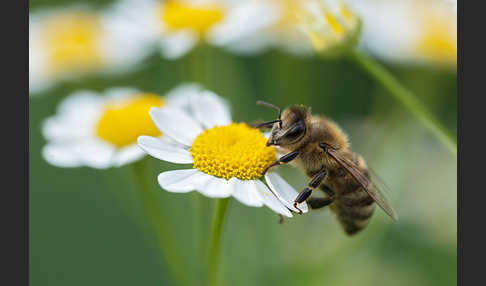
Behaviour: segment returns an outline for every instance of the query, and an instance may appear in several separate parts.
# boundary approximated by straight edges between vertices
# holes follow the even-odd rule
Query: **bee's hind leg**
[[[314,176],[312,180],[310,181],[308,185],[304,190],[300,192],[294,201],[294,202],[293,206],[299,211],[299,215],[303,213],[301,209],[297,207],[299,206],[297,205],[307,200],[310,196],[313,190],[319,186],[326,176],[327,173],[326,170],[322,170],[321,172]]]
[[[312,197],[308,199],[306,201],[312,209],[318,209],[326,206],[332,203],[333,201],[333,199],[329,197],[322,198],[318,197],[314,197],[313,199]]]
[[[307,198],[307,202],[312,209],[318,209],[326,206],[330,204],[334,201],[334,193],[330,188],[323,184],[321,184],[319,188],[324,192],[327,196],[323,198],[321,197],[312,197],[308,199]]]

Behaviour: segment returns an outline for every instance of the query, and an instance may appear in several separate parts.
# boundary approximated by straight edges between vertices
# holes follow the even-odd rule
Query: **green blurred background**
[[[346,236],[329,210],[312,211],[308,214],[288,219],[280,226],[277,216],[267,208],[249,208],[232,199],[223,235],[222,254],[222,285],[456,285],[457,277],[456,158],[414,118],[352,62],[345,59],[326,60],[314,58],[300,58],[276,51],[250,57],[236,56],[216,48],[201,46],[180,60],[168,62],[155,53],[143,62],[138,69],[128,74],[113,76],[89,76],[63,83],[41,94],[29,98],[30,272],[30,285],[175,285],[167,267],[170,262],[160,256],[136,198],[133,165],[99,171],[88,168],[69,169],[53,167],[44,161],[40,152],[45,142],[40,130],[42,120],[54,114],[58,103],[73,91],[87,89],[99,91],[118,86],[133,86],[145,91],[163,94],[183,82],[196,81],[230,101],[235,122],[274,118],[274,112],[255,105],[256,100],[266,100],[282,107],[297,103],[311,106],[314,113],[322,113],[336,120],[349,135],[353,149],[361,154],[391,189],[389,196],[400,218],[395,224],[379,209],[368,227],[360,234],[351,238]],[[156,177],[162,170],[177,169],[177,165],[146,157],[152,184],[163,210],[160,214],[177,243],[176,251],[185,264],[183,272],[192,277],[194,286],[203,283],[201,246],[206,244],[213,201],[196,193],[188,195],[167,193],[157,185]],[[386,64],[402,83],[413,91],[452,133],[456,133],[456,72],[427,66],[400,66]],[[289,166],[280,167],[280,174],[297,189],[303,188],[308,180],[301,171]],[[76,1],[30,0],[30,11],[63,5]],[[200,77],[193,74],[194,61],[199,61]],[[91,1],[102,6],[111,1]],[[197,201],[202,202],[202,209],[194,208]]]

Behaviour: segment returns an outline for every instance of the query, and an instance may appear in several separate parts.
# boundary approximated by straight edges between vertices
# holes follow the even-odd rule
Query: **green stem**
[[[133,168],[135,175],[136,182],[138,186],[137,194],[141,203],[143,212],[146,219],[149,223],[157,244],[157,248],[160,254],[161,258],[165,260],[166,264],[178,285],[191,285],[188,279],[189,277],[183,270],[187,269],[181,260],[176,248],[176,242],[170,227],[164,219],[159,199],[157,197],[154,193],[147,176],[148,172],[148,159],[143,159],[133,164]]]
[[[204,43],[199,43],[193,50],[188,58],[189,60],[189,67],[188,69],[189,73],[189,77],[192,81],[200,83],[205,88],[210,88],[210,71],[209,73],[210,65],[211,47]]]
[[[203,211],[203,201],[198,192],[193,192],[192,196],[193,220],[193,242],[195,262],[199,265],[204,265],[205,261],[203,257],[203,249],[205,249],[204,240],[202,239],[203,235],[203,226],[204,222],[203,220],[204,216]],[[203,277],[205,269],[201,269],[201,267],[198,267],[198,272],[196,276],[200,279],[204,279]]]
[[[209,240],[208,274],[208,286],[215,286],[218,284],[219,264],[219,254],[222,229],[227,208],[229,202],[229,198],[225,198],[223,199],[218,199],[215,205],[212,220],[211,230]]]
[[[354,50],[351,54],[352,59],[357,62],[359,66],[376,80],[388,93],[394,97],[431,132],[440,140],[455,157],[457,154],[457,141],[445,127],[435,118],[412,92],[399,83],[397,79],[392,74],[376,61],[371,58],[367,55],[358,51]]]

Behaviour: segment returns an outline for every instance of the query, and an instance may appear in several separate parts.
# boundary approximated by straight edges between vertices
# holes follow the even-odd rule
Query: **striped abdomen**
[[[374,211],[375,207],[374,200],[364,191],[362,187],[357,187],[352,191],[339,193],[336,193],[335,199],[331,207],[337,216],[345,231],[349,235],[355,234],[366,227]]]

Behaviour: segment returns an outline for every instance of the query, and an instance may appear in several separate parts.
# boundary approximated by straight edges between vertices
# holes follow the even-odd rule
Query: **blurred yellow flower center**
[[[149,111],[151,107],[160,107],[163,103],[161,97],[153,94],[141,94],[132,98],[118,101],[108,104],[105,108],[103,113],[98,122],[96,130],[98,137],[118,147],[123,147],[135,143],[138,137],[142,135],[156,136],[160,136],[161,134],[152,122],[149,115]]]
[[[161,19],[169,28],[174,30],[187,29],[198,32],[200,34],[204,33],[212,26],[222,20],[225,11],[220,6],[215,4],[207,5],[192,5],[187,3],[183,3],[175,1],[170,1],[160,6],[160,15]]]
[[[102,63],[100,49],[101,29],[99,20],[95,15],[77,13],[79,14],[64,15],[56,17],[49,21],[46,25],[43,36],[48,54],[48,58],[49,72],[54,73],[69,71],[80,71],[100,67]]]
[[[298,13],[299,24],[303,33],[307,36],[314,49],[318,51],[322,51],[330,47],[337,45],[356,31],[358,22],[355,16],[343,2],[339,3],[338,9],[332,10],[320,1],[313,1],[314,7],[314,11],[312,12],[307,9],[301,9]]]
[[[259,178],[266,167],[276,159],[276,152],[274,148],[266,146],[266,140],[259,130],[249,127],[243,123],[232,123],[225,126],[220,126],[205,130],[194,141],[192,146],[189,151],[192,156],[194,161],[193,166],[201,171],[210,175],[226,179],[234,177],[243,180],[247,180]]]
[[[428,18],[428,22],[425,22],[424,29],[418,44],[417,51],[426,58],[436,62],[449,63],[455,64],[457,61],[457,32],[453,28],[449,22],[449,19],[434,19]]]

